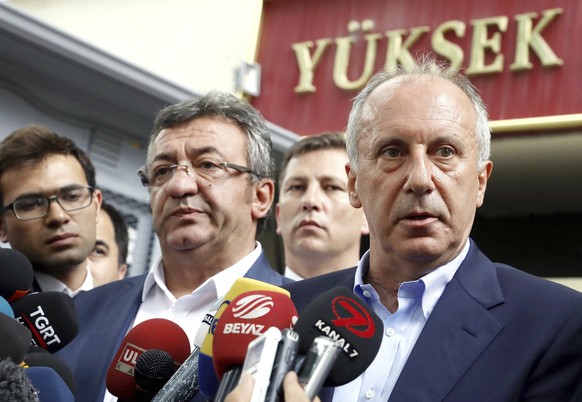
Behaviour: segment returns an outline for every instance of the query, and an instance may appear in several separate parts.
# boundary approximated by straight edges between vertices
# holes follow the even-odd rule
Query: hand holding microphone
[[[282,384],[284,397],[284,401],[297,402],[312,402],[305,393],[303,387],[299,384],[297,376],[294,371],[290,371],[286,375]],[[239,383],[226,398],[224,402],[249,402],[253,393],[254,381],[253,377],[249,374],[243,374],[240,379]],[[319,398],[316,396],[313,402],[320,402]]]

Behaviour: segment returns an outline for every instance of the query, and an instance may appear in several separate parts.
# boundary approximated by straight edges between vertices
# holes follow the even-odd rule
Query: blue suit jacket
[[[582,294],[566,287],[532,276],[506,265],[492,263],[472,242],[469,253],[433,310],[408,359],[390,397],[389,402],[508,402],[527,401],[546,402],[560,401],[581,402],[582,388]],[[344,286],[353,290],[355,267],[286,286],[299,312],[317,295],[333,287]],[[334,388],[323,388],[320,397],[322,402],[331,401]]]
[[[68,363],[74,373],[77,386],[76,401],[83,402],[97,401],[102,402],[106,387],[105,380],[108,368],[114,356],[121,344],[134,319],[141,304],[141,298],[146,274],[108,284],[80,294],[75,298],[80,330],[74,340],[61,350],[56,353]],[[273,270],[262,253],[259,258],[247,272],[246,277],[259,280],[279,286],[291,282]],[[202,397],[199,395],[194,401],[203,401]]]

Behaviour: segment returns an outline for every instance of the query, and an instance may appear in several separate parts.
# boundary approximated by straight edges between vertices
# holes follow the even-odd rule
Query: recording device
[[[200,393],[204,395],[208,400],[214,400],[220,383],[215,371],[213,361],[213,346],[214,334],[223,312],[229,305],[233,299],[245,292],[253,290],[268,290],[278,292],[284,294],[289,298],[289,292],[277,286],[250,278],[238,278],[230,289],[216,306],[216,310],[207,314],[204,320],[203,326],[207,327],[208,331],[205,336],[200,347],[198,366]]]
[[[221,380],[214,401],[221,402],[237,383],[247,354],[248,345],[271,327],[279,329],[289,328],[297,318],[296,308],[286,294],[274,291],[257,290],[244,293],[235,298],[224,311],[215,329],[213,345],[214,365],[217,375]],[[274,359],[274,355],[271,361],[271,367]],[[268,385],[269,376],[266,380]]]
[[[302,385],[307,396],[311,401],[315,397],[324,383],[333,367],[336,360],[341,350],[340,346],[338,342],[326,336],[320,336],[315,338],[310,348],[302,362],[297,374],[299,383]]]
[[[36,293],[29,294],[13,302],[12,305],[16,320],[29,329],[32,334],[32,340],[34,344],[43,348],[52,353],[58,351],[70,342],[77,334],[79,329],[76,311],[73,301],[71,297],[61,292],[51,291]]]
[[[190,344],[187,336],[181,327],[172,321],[160,318],[154,318],[143,322],[137,325],[128,332],[121,344],[108,369],[106,379],[106,386],[110,393],[122,400],[131,400],[140,398],[144,395],[137,389],[135,377],[135,366],[140,355],[149,349],[160,349],[170,354],[177,368],[190,355]]]
[[[5,298],[10,304],[27,294],[32,288],[34,273],[31,263],[25,255],[18,251],[10,248],[0,248],[0,296]]]
[[[297,333],[290,329],[286,328],[281,331],[281,339],[278,346],[277,351],[273,365],[269,385],[264,402],[277,402],[282,401],[283,397],[282,383],[286,374],[294,368],[298,353],[299,345],[299,337]]]
[[[36,397],[36,391],[30,379],[25,375],[24,368],[20,366],[9,358],[0,358],[0,400],[5,401],[34,401]]]
[[[44,367],[50,368],[54,370],[56,374],[60,377],[73,396],[76,394],[76,384],[74,376],[70,368],[63,360],[41,348],[37,351],[32,351],[34,347],[29,350],[29,353],[24,358],[22,365],[27,368],[27,374],[29,368]],[[54,382],[59,382],[56,380],[51,380]]]
[[[9,359],[16,364],[20,364],[27,353],[31,344],[32,334],[27,328],[20,324],[14,319],[4,314],[0,313],[0,359],[4,360]]]
[[[281,331],[274,327],[270,327],[260,336],[249,343],[246,356],[242,367],[241,374],[248,373],[255,379],[252,395],[250,402],[264,402],[270,382],[274,362],[281,337]]]
[[[165,351],[160,349],[149,349],[142,353],[136,360],[134,376],[136,384],[136,394],[139,394],[139,400],[150,401],[155,394],[162,388],[176,371],[176,367],[171,355]]]
[[[12,318],[15,318],[13,310],[10,305],[6,299],[0,296],[0,313],[4,314]]]
[[[315,340],[320,336],[324,336],[337,342],[341,349],[336,362],[331,369],[324,383],[325,386],[338,386],[343,385],[355,379],[372,363],[381,345],[383,324],[381,320],[368,305],[351,291],[344,287],[337,287],[329,290],[316,297],[301,313],[294,329],[299,335],[300,343],[300,354],[306,356]]]

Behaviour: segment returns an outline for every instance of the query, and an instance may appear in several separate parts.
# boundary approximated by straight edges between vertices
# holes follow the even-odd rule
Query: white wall
[[[262,4],[262,0],[9,0],[5,2],[40,20],[105,51],[197,93],[203,93],[211,89],[235,92],[234,69],[242,63],[254,61]]]

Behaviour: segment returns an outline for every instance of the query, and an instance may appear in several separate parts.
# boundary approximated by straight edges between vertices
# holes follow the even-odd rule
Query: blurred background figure
[[[297,280],[311,277],[357,265],[360,257],[360,236],[368,234],[368,227],[363,210],[354,208],[350,205],[347,189],[347,178],[345,166],[348,161],[345,138],[342,133],[332,132],[304,138],[294,144],[285,155],[281,165],[279,179],[279,198],[276,208],[277,233],[282,236],[285,256],[285,276]]]
[[[95,248],[89,256],[89,264],[93,278],[94,286],[99,286],[113,281],[122,279],[126,276],[128,269],[127,259],[128,253],[129,237],[128,228],[122,216],[113,205],[103,202],[98,217]]]

